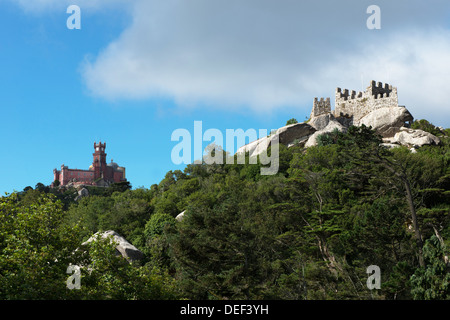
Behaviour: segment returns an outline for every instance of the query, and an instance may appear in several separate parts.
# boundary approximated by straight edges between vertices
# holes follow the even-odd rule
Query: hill
[[[336,130],[317,136],[317,145],[306,148],[300,144],[289,146],[279,144],[279,172],[267,177],[260,174],[261,164],[190,164],[183,170],[169,171],[159,184],[133,190],[128,187],[89,189],[90,195],[74,201],[78,194],[75,189],[48,188],[40,184],[23,192],[2,197],[0,201],[0,299],[340,299],[449,299],[448,272],[450,189],[450,131],[437,128],[425,120],[411,122],[410,128],[436,134],[441,142],[437,145],[424,145],[412,153],[407,145],[386,149],[382,137],[366,126],[350,126],[343,132]],[[96,232],[113,230],[142,252],[143,258],[137,263],[130,263],[114,253],[114,245],[107,242],[93,242],[87,252],[76,249]],[[83,265],[80,290],[69,290],[66,286],[68,265]],[[381,269],[381,288],[370,290],[366,284],[368,267],[374,265]],[[175,219],[183,211],[183,219]]]

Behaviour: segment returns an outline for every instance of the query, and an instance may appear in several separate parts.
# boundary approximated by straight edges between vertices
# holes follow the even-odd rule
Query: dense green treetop
[[[192,164],[181,170],[169,171],[159,183],[146,188],[132,189],[130,184],[113,185],[109,188],[89,187],[90,196],[75,201],[77,190],[39,184],[0,198],[0,299],[338,299],[449,299],[450,213],[450,133],[423,120],[413,122],[413,126],[440,136],[442,143],[438,146],[425,146],[412,153],[405,147],[389,149],[383,147],[381,137],[368,127],[351,127],[346,134],[336,131],[319,136],[317,146],[308,148],[279,146],[279,172],[273,176],[260,175],[261,163],[246,164]],[[138,264],[130,264],[114,252],[114,245],[103,241],[94,242],[88,249],[78,251],[80,244],[97,231],[114,230],[143,252],[145,258]],[[67,267],[72,264],[82,265],[81,290],[70,290],[66,287]],[[375,264],[381,268],[381,290],[368,290],[366,268]],[[174,219],[183,210],[185,214],[181,222]]]

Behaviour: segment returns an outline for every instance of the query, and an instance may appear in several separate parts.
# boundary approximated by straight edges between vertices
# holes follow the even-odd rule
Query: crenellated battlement
[[[381,107],[387,107],[398,106],[397,88],[387,83],[376,82],[372,80],[364,92],[346,89],[336,88],[335,97],[335,105],[334,116],[339,117],[345,116],[344,117],[352,118],[355,122],[370,112]]]
[[[336,88],[336,98],[345,101],[350,100],[348,99],[362,98],[363,94],[361,91],[357,92],[353,90],[350,91],[347,89],[342,90],[341,88]]]
[[[397,88],[389,84],[380,82],[376,82],[372,80],[365,91],[358,91],[346,89],[336,88],[335,93],[335,107],[332,112],[331,109],[330,98],[314,98],[313,106],[310,117],[311,118],[317,117],[326,114],[331,114],[336,118],[340,118],[342,122],[348,123],[356,123],[363,117],[374,110],[385,107],[398,107],[398,101]]]
[[[385,83],[383,87],[383,83],[379,82],[377,83],[373,80],[372,79],[370,86],[368,87],[368,91],[369,91],[375,96],[379,94],[388,94],[386,95],[388,98],[389,94],[393,91],[393,86],[386,83]]]
[[[370,87],[367,87],[366,91],[362,92],[361,91],[357,92],[354,90],[336,88],[336,101],[344,101],[362,98],[378,99],[383,98],[387,98],[393,95],[397,95],[397,89],[391,85],[387,84],[387,83],[383,85],[381,82],[376,83],[375,81],[371,81]]]
[[[331,104],[330,99],[329,97],[325,99],[320,97],[320,101],[317,97],[315,97],[313,103],[313,109],[312,109],[310,117],[316,117],[321,115],[326,114],[331,112]]]

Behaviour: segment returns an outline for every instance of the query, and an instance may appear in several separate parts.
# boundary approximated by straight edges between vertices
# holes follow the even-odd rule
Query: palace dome
[[[106,165],[109,166],[110,166],[114,168],[115,169],[119,168],[118,167],[118,164],[114,162],[113,161],[111,158],[111,162]]]

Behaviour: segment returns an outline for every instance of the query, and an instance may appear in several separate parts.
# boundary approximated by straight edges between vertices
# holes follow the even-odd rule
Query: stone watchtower
[[[107,154],[105,153],[106,143],[106,142],[102,144],[100,141],[99,144],[98,144],[94,142],[94,148],[95,152],[93,154],[93,163],[92,165],[95,179],[102,178],[104,178],[104,174],[107,167],[106,158]]]
[[[310,115],[310,119],[321,115],[326,114],[331,112],[331,109],[330,98],[326,98],[324,101],[324,98],[320,98],[320,100],[319,101],[317,97],[315,99],[314,97],[313,107]]]

